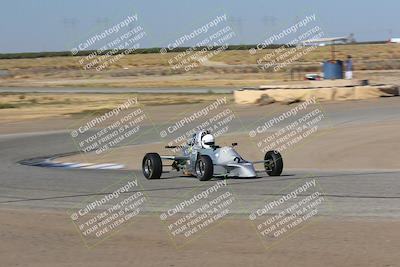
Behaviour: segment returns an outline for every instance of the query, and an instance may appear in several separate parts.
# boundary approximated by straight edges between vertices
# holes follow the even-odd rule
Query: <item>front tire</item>
[[[197,178],[201,181],[209,181],[211,178],[212,180],[214,170],[213,169],[213,163],[210,157],[206,155],[202,155],[200,156],[199,156],[196,162],[195,169],[196,174]]]
[[[269,176],[280,176],[283,170],[283,160],[281,154],[277,151],[268,151],[265,155],[264,160],[268,160],[268,162],[265,162],[264,165],[266,171]]]
[[[157,153],[147,153],[144,157],[142,163],[142,170],[145,177],[146,178],[150,180],[153,179],[159,179],[161,178],[162,170],[162,161],[160,155]]]

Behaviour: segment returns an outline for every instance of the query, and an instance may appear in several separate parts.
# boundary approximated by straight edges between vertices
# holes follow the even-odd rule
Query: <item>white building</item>
[[[391,38],[389,42],[392,43],[400,43],[400,38]]]

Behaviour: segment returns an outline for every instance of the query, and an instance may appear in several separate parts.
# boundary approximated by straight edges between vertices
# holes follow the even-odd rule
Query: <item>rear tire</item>
[[[202,155],[200,156],[199,156],[196,162],[195,168],[195,172],[197,177],[200,181],[209,181],[211,178],[212,180],[214,170],[213,167],[213,163],[210,157],[206,155]]]
[[[144,157],[142,163],[142,170],[145,177],[146,178],[150,180],[153,179],[159,179],[161,178],[162,170],[162,161],[160,155],[157,153],[147,153]]]
[[[264,160],[268,160],[270,162],[265,162],[264,165],[266,171],[269,176],[280,176],[283,170],[283,160],[281,154],[277,151],[268,151],[265,155]]]

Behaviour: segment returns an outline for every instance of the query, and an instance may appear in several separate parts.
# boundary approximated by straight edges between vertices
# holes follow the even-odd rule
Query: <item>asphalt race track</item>
[[[140,171],[114,170],[71,170],[52,168],[33,167],[19,164],[20,160],[38,157],[70,152],[74,146],[69,135],[69,131],[55,131],[18,134],[0,135],[0,205],[4,208],[36,208],[40,209],[69,208],[77,203],[81,203],[90,196],[96,195],[118,179],[125,177],[137,177],[145,193],[151,201],[146,211],[153,212],[161,212],[170,207],[166,203],[177,202],[187,193],[212,186],[217,181],[201,182],[194,178],[174,176],[170,174],[165,174],[165,179],[148,181],[143,176]],[[400,199],[400,170],[371,169],[353,170],[284,169],[282,177],[269,177],[261,172],[258,179],[228,179],[228,185],[237,198],[241,200],[239,205],[234,206],[232,213],[237,214],[248,215],[250,209],[255,208],[267,198],[288,192],[296,184],[316,179],[328,204],[320,208],[320,215],[334,216],[400,217],[398,210]],[[330,115],[332,126],[338,125],[389,120],[400,114],[392,106],[387,108],[382,107],[369,109],[369,114],[364,111],[351,111],[340,109],[331,112],[328,105],[327,111]]]

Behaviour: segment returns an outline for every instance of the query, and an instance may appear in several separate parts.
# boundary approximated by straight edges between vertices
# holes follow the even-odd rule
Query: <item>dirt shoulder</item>
[[[7,266],[161,266],[317,266],[397,266],[400,259],[398,248],[400,244],[400,222],[382,219],[358,219],[344,218],[340,219],[322,218],[316,223],[311,224],[270,248],[264,247],[254,229],[246,218],[228,218],[219,226],[212,229],[196,240],[179,249],[174,246],[157,216],[142,216],[137,218],[135,223],[127,226],[111,238],[91,249],[87,249],[83,244],[77,231],[66,214],[61,212],[14,210],[0,210],[0,215],[2,219],[0,253],[2,265]]]

